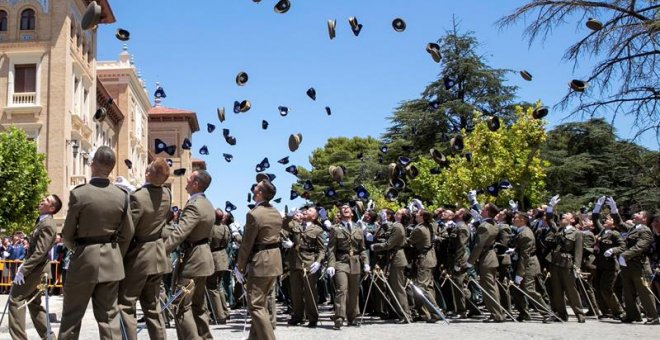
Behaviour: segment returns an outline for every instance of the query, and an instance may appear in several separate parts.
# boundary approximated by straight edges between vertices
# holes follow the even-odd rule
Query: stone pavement
[[[578,339],[582,340],[593,339],[620,339],[625,338],[638,340],[647,339],[657,339],[660,330],[660,326],[646,326],[642,324],[622,324],[613,320],[599,321],[592,317],[584,324],[578,324],[573,317],[566,323],[544,324],[538,319],[524,323],[509,322],[498,324],[485,324],[478,320],[450,320],[450,326],[440,322],[435,324],[417,323],[406,325],[391,324],[374,318],[365,317],[364,324],[360,327],[343,327],[341,331],[332,330],[331,312],[327,306],[322,306],[321,325],[314,330],[301,326],[294,327],[286,325],[289,315],[278,313],[278,324],[275,332],[277,339],[323,339],[332,338],[332,340],[351,339],[441,339],[486,339],[490,340],[503,339],[509,340],[518,339]],[[221,339],[243,339],[247,337],[248,331],[243,332],[244,321],[243,317],[244,309],[233,311],[227,325],[211,325],[214,338]],[[98,333],[90,302],[83,320],[80,339],[98,339]],[[50,301],[51,311],[57,314],[58,322],[61,320],[62,296],[53,296]],[[38,335],[33,327],[28,312],[27,321],[29,339],[38,339]],[[0,327],[0,339],[9,339],[7,327],[7,316]],[[176,339],[175,328],[168,328],[167,333],[169,339]],[[0,295],[0,306],[4,307],[8,295]],[[146,329],[139,334],[139,339],[149,339]],[[59,323],[53,323],[53,328],[57,334]]]

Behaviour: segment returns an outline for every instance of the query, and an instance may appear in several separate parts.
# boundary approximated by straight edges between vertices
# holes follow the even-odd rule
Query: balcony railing
[[[85,184],[86,182],[86,177],[82,175],[79,175],[75,176],[71,176],[70,178],[71,184],[70,182],[71,187],[74,187],[81,184]]]
[[[12,104],[16,106],[25,105],[35,105],[36,103],[36,92],[22,92],[20,93],[14,93],[13,96]]]

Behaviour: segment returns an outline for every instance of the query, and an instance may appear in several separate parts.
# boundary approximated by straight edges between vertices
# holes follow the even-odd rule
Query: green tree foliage
[[[17,230],[26,230],[32,227],[38,214],[37,207],[40,200],[46,195],[49,179],[44,164],[45,155],[37,153],[36,144],[28,140],[24,130],[12,127],[0,133],[0,187],[3,191],[0,197],[0,226],[10,232]]]
[[[437,175],[431,173],[431,169],[438,166],[435,162],[425,157],[415,162],[421,174],[409,182],[408,187],[423,200],[430,201],[437,206],[444,205],[467,206],[466,192],[473,189],[485,189],[493,184],[497,187],[505,179],[513,185],[513,189],[499,190],[498,196],[491,196],[484,192],[477,198],[482,202],[494,202],[499,205],[507,206],[510,199],[519,201],[523,209],[541,202],[545,194],[545,168],[548,164],[541,159],[540,150],[546,139],[544,120],[537,120],[532,117],[532,107],[524,109],[518,105],[515,109],[515,119],[510,126],[504,126],[496,131],[490,131],[479,113],[475,112],[475,127],[473,132],[465,136],[463,152],[447,156],[450,165]],[[471,161],[465,156],[471,153]]]
[[[550,162],[547,181],[549,192],[562,194],[561,209],[575,210],[594,201],[598,197],[604,195],[613,196],[621,206],[629,207],[634,211],[641,209],[657,209],[660,205],[660,152],[648,150],[640,146],[617,139],[612,126],[602,118],[579,122],[567,123],[558,126],[548,133],[548,140],[543,151],[543,157]]]

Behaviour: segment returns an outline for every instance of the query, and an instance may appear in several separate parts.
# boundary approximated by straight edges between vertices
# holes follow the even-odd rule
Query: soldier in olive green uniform
[[[631,227],[625,239],[625,248],[615,248],[611,251],[613,256],[618,256],[618,261],[621,266],[621,278],[623,286],[623,292],[626,314],[621,320],[625,323],[631,323],[637,321],[641,321],[641,316],[636,301],[638,296],[648,321],[644,324],[655,325],[660,324],[657,311],[655,305],[654,297],[649,287],[649,279],[651,275],[651,269],[648,255],[653,241],[653,233],[647,225],[648,221],[648,212],[641,211],[633,215],[633,219],[634,227]],[[606,200],[611,209],[616,226],[622,224],[615,201],[610,197]]]
[[[494,244],[494,248],[497,255],[498,263],[498,277],[497,277],[500,296],[500,304],[511,314],[511,296],[509,290],[505,289],[511,279],[512,260],[511,255],[507,251],[511,245],[511,241],[513,237],[513,233],[510,218],[513,216],[507,216],[506,210],[501,210],[495,218],[498,229],[498,235]]]
[[[458,318],[467,318],[481,313],[473,303],[469,302],[470,290],[464,286],[467,274],[464,268],[469,257],[468,244],[470,237],[470,232],[469,227],[463,220],[465,213],[465,209],[459,209],[455,214],[447,209],[442,213],[452,217],[451,223],[447,223],[446,231],[448,236],[448,268],[453,269],[453,282],[460,287],[460,291],[452,284],[450,288]]]
[[[138,298],[151,339],[165,339],[165,325],[159,300],[159,292],[163,274],[169,269],[167,256],[161,235],[164,227],[167,223],[171,205],[171,195],[170,190],[161,186],[169,178],[170,169],[164,159],[159,158],[147,166],[146,177],[147,183],[131,195],[131,210],[132,218],[135,229],[133,240],[124,258],[124,265],[126,276],[119,286],[119,308],[128,339],[137,339],[137,322],[135,318],[136,305]]]
[[[380,243],[374,243],[370,246],[372,251],[378,254],[383,254],[386,262],[385,272],[389,274],[387,280],[395,296],[402,308],[399,312],[399,322],[402,323],[406,321],[406,316],[410,316],[410,310],[405,289],[406,285],[406,278],[404,274],[405,268],[408,264],[403,248],[406,243],[405,231],[403,225],[397,222],[388,222],[388,218],[387,213],[383,210],[381,228],[387,228],[387,238]]]
[[[290,247],[286,259],[289,265],[290,275],[291,298],[293,306],[293,314],[287,324],[296,325],[303,322],[305,313],[309,321],[308,327],[317,327],[318,318],[317,299],[318,301],[317,284],[320,273],[321,264],[325,256],[325,252],[323,240],[323,229],[318,223],[318,215],[315,208],[309,208],[304,213],[304,220],[300,223],[293,221],[283,226],[290,236]]]
[[[359,313],[358,301],[361,263],[365,272],[370,272],[370,268],[362,230],[351,221],[353,214],[349,205],[345,204],[340,209],[341,222],[331,227],[328,248],[328,267],[326,271],[330,277],[334,276],[336,288],[334,325],[336,329],[340,329],[346,319],[349,325],[357,325],[356,317]]]
[[[413,269],[414,281],[415,285],[421,289],[423,293],[431,303],[435,305],[435,296],[432,270],[437,264],[435,253],[432,242],[433,238],[432,221],[432,216],[430,212],[420,209],[415,213],[415,220],[417,224],[406,241],[407,245],[414,248]],[[436,322],[441,317],[434,312],[436,311],[430,311],[428,306],[422,302],[421,297],[415,295],[417,308],[424,320],[428,322]],[[436,305],[434,309],[439,309]]]
[[[555,247],[551,254],[550,274],[551,286],[551,305],[554,312],[565,321],[569,319],[566,310],[565,295],[568,299],[571,307],[577,318],[579,323],[585,323],[585,317],[577,287],[576,278],[576,268],[582,263],[583,247],[583,234],[573,226],[575,222],[574,216],[570,213],[565,213],[562,217],[558,228],[553,219],[553,212],[554,208],[559,201],[558,195],[552,198],[547,208],[547,220],[550,227],[554,232],[554,237]]]
[[[205,288],[206,278],[214,272],[214,265],[209,243],[215,218],[215,211],[213,206],[204,194],[211,183],[211,176],[204,170],[196,170],[187,178],[186,191],[191,195],[180,214],[178,227],[171,234],[165,242],[165,248],[168,253],[174,250],[177,246],[181,245],[181,255],[175,269],[175,292],[183,289],[183,293],[172,303],[176,306],[175,319],[178,339],[196,339],[201,338],[208,339],[212,338],[209,327],[205,294]]]
[[[19,267],[14,278],[9,298],[9,334],[12,339],[28,339],[25,324],[25,308],[18,308],[26,302],[42,292],[36,287],[43,282],[44,275],[49,276],[51,272],[47,254],[55,242],[56,226],[52,216],[61,209],[62,203],[57,195],[49,195],[40,202],[38,208],[40,215],[35,228],[29,238],[30,246],[23,263]],[[41,298],[37,296],[27,305],[35,328],[41,338],[47,338],[48,332],[46,311],[41,305]],[[52,338],[55,335],[51,333]]]
[[[283,222],[279,212],[269,203],[276,193],[275,187],[267,180],[262,180],[253,188],[253,196],[256,203],[254,208],[247,214],[242,241],[239,251],[235,273],[238,283],[244,283],[244,276],[247,282],[246,292],[248,300],[248,308],[252,321],[248,339],[269,340],[275,339],[274,333],[267,305],[277,278],[283,273],[280,247],[280,234]]]
[[[216,220],[213,226],[210,244],[214,265],[214,273],[207,278],[206,283],[213,315],[214,315],[216,324],[225,324],[229,314],[224,289],[221,284],[221,279],[225,272],[229,272],[229,257],[227,251],[227,247],[231,240],[231,230],[223,221],[224,215],[221,209],[216,209]]]
[[[617,248],[621,249],[625,248],[625,242],[619,231],[615,227],[613,218],[609,215],[603,224],[600,220],[600,211],[606,197],[602,196],[596,203],[592,215],[592,220],[594,225],[594,229],[597,235],[594,247],[596,268],[594,279],[594,285],[597,293],[597,297],[600,301],[599,305],[604,316],[608,315],[619,319],[623,313],[623,309],[614,291],[614,285],[620,266],[613,255],[613,251]]]
[[[133,237],[134,228],[130,214],[129,194],[111,183],[108,176],[115,166],[116,159],[113,151],[109,147],[103,146],[96,151],[90,166],[92,177],[89,182],[73,189],[70,193],[69,206],[62,233],[65,246],[75,252],[71,257],[64,288],[64,296],[62,318],[58,339],[77,339],[80,334],[81,321],[91,297],[95,317],[98,324],[100,339],[119,339],[121,335],[117,304],[119,283],[124,277],[123,256],[126,252]]]
[[[499,304],[500,299],[499,290],[495,280],[497,280],[497,269],[499,265],[497,260],[497,256],[493,248],[495,242],[499,232],[498,227],[494,225],[493,217],[497,215],[498,210],[495,205],[488,203],[481,212],[482,221],[477,228],[477,242],[467,261],[466,266],[471,267],[479,260],[479,283],[484,291],[484,302],[491,315],[492,318],[484,321],[504,322],[503,312]]]
[[[579,266],[581,274],[578,280],[581,280],[581,284],[584,288],[582,292],[587,300],[587,305],[588,309],[587,316],[600,316],[600,309],[596,297],[593,284],[594,277],[596,269],[595,262],[594,247],[596,240],[595,234],[590,230],[593,226],[593,222],[587,217],[583,219],[581,215],[578,227],[583,236],[583,253],[582,262]]]

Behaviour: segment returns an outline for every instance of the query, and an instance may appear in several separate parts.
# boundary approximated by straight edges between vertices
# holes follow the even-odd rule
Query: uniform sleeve
[[[131,243],[135,231],[130,209],[130,201],[128,193],[124,193],[126,202],[126,213],[123,214],[121,224],[119,228],[118,239],[118,243],[123,257],[126,253]]]
[[[246,273],[247,265],[248,260],[255,242],[256,238],[258,234],[258,227],[255,219],[252,213],[250,211],[246,217],[246,222],[245,226],[241,245],[240,245],[237,263],[240,272]]]
[[[485,247],[485,243],[488,237],[488,229],[483,224],[478,227],[477,232],[477,237],[476,244],[472,251],[468,260],[469,264],[475,264],[482,252],[484,247]]]
[[[600,221],[600,213],[592,213],[592,219],[594,228],[594,232],[596,235],[600,233],[603,229],[603,227]]]
[[[54,244],[54,242],[56,231],[54,226],[48,225],[41,229],[35,239],[31,240],[33,249],[31,256],[24,261],[22,271],[24,275],[29,275],[34,270],[37,265],[42,264],[47,256],[48,252]]]
[[[132,195],[131,193],[130,199],[131,215],[134,226],[140,225],[139,224],[143,214],[143,210],[141,206],[141,204],[139,200],[136,196],[134,192]]]
[[[641,256],[645,254],[651,246],[653,239],[652,233],[648,232],[645,230],[641,230],[639,233],[639,237],[635,245],[626,250],[621,254],[627,262],[633,258]]]
[[[75,189],[70,192],[67,215],[62,230],[62,237],[65,247],[71,250],[75,251],[75,236],[78,226],[78,222],[81,205],[79,204]]]
[[[329,230],[329,234],[328,251],[327,255],[328,261],[328,267],[333,267],[334,269],[336,262],[336,254],[335,256],[337,242],[336,239],[336,232],[332,226]]]
[[[515,275],[522,277],[525,277],[526,268],[528,264],[530,255],[529,252],[529,241],[533,242],[535,241],[525,237],[522,234],[517,237],[515,241],[516,245],[516,250],[519,255],[519,259],[516,264]]]
[[[582,262],[583,253],[584,245],[584,238],[582,232],[576,230],[576,239],[575,243],[576,243],[574,251],[574,260],[573,264],[578,268],[581,266]]]
[[[376,252],[382,252],[394,249],[395,248],[400,247],[401,244],[405,244],[405,236],[402,229],[397,226],[392,226],[392,230],[388,238],[382,243],[377,243],[373,244],[373,250]]]
[[[323,237],[323,231],[321,228],[321,230],[316,236],[315,240],[316,248],[319,250],[317,258],[316,257],[315,262],[322,263],[325,257],[325,249]]]
[[[186,240],[189,235],[193,230],[198,223],[201,217],[199,212],[197,208],[194,204],[188,204],[181,213],[178,226],[170,235],[165,242],[166,252],[171,252],[184,241]]]
[[[455,255],[455,266],[462,267],[464,266],[466,261],[464,260],[466,255],[467,250],[467,246],[469,239],[469,230],[465,227],[458,228],[457,233],[458,243]]]

